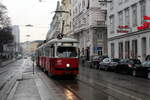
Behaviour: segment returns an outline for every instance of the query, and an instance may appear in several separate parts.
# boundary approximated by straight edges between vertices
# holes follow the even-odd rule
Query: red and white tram
[[[39,47],[36,52],[36,64],[46,71],[52,75],[71,75],[76,76],[79,72],[79,68],[78,51],[78,41],[76,39],[68,38],[63,38],[61,39],[53,39]]]

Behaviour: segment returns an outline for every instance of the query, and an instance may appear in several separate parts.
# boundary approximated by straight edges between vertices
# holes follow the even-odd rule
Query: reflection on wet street
[[[150,96],[150,87],[150,81],[146,79],[135,78],[135,77],[125,75],[117,74],[110,72],[100,71],[93,69],[92,69],[85,67],[80,67],[80,73],[78,77],[74,79],[70,77],[62,77],[64,78],[56,77],[52,78],[48,77],[45,73],[41,72],[41,70],[38,70],[39,75],[44,82],[48,85],[47,87],[53,88],[55,91],[55,97],[57,94],[57,98],[55,99],[66,100],[149,100]]]
[[[9,84],[4,86],[7,87],[11,85],[16,78],[16,80],[18,84],[15,91],[10,93],[11,94],[13,95],[12,99],[8,99],[11,100],[42,100],[149,100],[150,96],[150,80],[136,77],[133,77],[129,75],[122,74],[118,74],[111,72],[109,72],[93,69],[86,67],[80,66],[80,73],[76,78],[67,76],[63,77],[52,77],[46,73],[43,72],[39,67],[35,67],[35,74],[33,74],[33,68],[32,63],[30,59],[25,59],[27,60],[20,60],[13,63],[6,67],[2,68],[1,69],[1,76],[0,74],[1,80],[1,84],[8,80],[12,78],[13,81],[7,82]],[[12,74],[16,74],[14,78],[10,76],[12,76]],[[7,75],[2,72],[6,70],[7,74]],[[1,91],[1,95],[5,94],[5,92],[2,94],[3,91]],[[3,78],[7,78],[7,80],[5,79]],[[6,99],[1,99],[4,100]]]

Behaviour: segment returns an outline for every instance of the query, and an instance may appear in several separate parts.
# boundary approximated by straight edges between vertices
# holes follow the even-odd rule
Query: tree
[[[7,9],[1,2],[0,4],[0,52],[3,52],[3,45],[7,43],[12,43],[13,41],[13,37],[12,32],[11,23],[10,19],[7,14]]]

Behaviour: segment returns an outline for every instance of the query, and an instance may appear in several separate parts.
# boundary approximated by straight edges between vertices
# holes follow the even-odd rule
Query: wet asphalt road
[[[66,99],[69,100],[150,100],[150,80],[146,79],[138,78],[127,75],[118,74],[111,72],[100,71],[98,70],[88,68],[85,66],[80,66],[80,73],[77,78],[73,80],[70,78],[64,77],[66,78],[50,78],[45,74],[38,69],[38,72],[42,78],[42,80],[48,83],[48,84],[51,83],[55,84],[55,87],[59,88],[66,96],[67,98],[69,93],[71,99]],[[66,92],[66,91],[68,91],[68,95]]]
[[[19,80],[22,68],[22,66],[21,66],[24,62],[24,60],[19,60],[14,62],[13,60],[10,64],[10,62],[4,66],[0,66],[0,100],[6,100],[6,99],[8,95],[11,90],[11,89],[15,83],[18,78]]]
[[[114,72],[107,72],[89,68],[85,66],[80,66],[80,73],[77,78],[73,79],[70,77],[62,77],[64,78],[58,77],[52,78],[50,77],[39,68],[37,66],[35,69],[36,74],[35,75],[32,79],[34,78],[35,83],[38,88],[37,88],[39,96],[36,97],[40,97],[39,100],[150,100],[150,80],[146,79],[138,78],[127,75],[112,73]],[[1,82],[13,76],[18,73],[20,73],[24,71],[25,74],[30,73],[30,77],[32,73],[32,63],[30,59],[23,59],[15,62],[0,70],[0,78]],[[24,85],[29,83],[24,81]],[[53,99],[48,99],[51,98]]]

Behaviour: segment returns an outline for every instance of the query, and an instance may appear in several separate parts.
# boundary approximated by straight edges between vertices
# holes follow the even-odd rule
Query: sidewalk
[[[64,92],[61,91],[57,85],[52,82],[50,82],[48,83],[43,81],[41,76],[39,76],[39,73],[37,73],[33,74],[32,70],[32,66],[29,66],[25,72],[23,72],[22,77],[23,78],[19,79],[14,87],[8,97],[7,100],[66,100],[66,95],[65,97]]]
[[[24,75],[23,73],[23,78],[20,80],[19,80],[17,84],[18,84],[14,93],[13,97],[10,99],[7,100],[41,100],[40,95],[37,88],[35,81],[34,82],[35,76],[31,73],[25,73]]]

